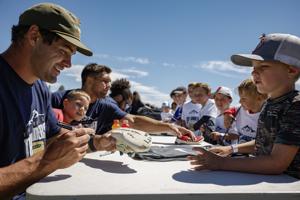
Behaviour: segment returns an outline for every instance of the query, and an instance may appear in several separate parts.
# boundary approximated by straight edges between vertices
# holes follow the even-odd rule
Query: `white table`
[[[97,152],[86,155],[84,159],[76,164],[66,169],[58,170],[27,189],[27,199],[31,200],[42,199],[48,200],[69,199],[83,199],[87,200],[102,199],[108,200],[117,199],[128,199],[132,200],[139,199],[165,199],[174,200],[203,199],[208,200],[212,199],[217,200],[232,199],[261,199],[265,200],[272,199],[300,199],[300,180],[284,175],[278,175],[274,176],[218,171],[190,171],[191,166],[188,161],[154,162],[156,161],[140,161],[134,160],[126,155],[121,156],[117,153],[100,157],[100,152]],[[176,138],[168,136],[155,136],[153,139],[155,145],[171,145]],[[192,148],[190,147],[178,145],[178,148]]]

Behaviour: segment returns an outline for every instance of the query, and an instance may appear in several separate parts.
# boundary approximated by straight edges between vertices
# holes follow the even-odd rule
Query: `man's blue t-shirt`
[[[50,94],[45,83],[39,80],[32,85],[27,84],[24,80],[20,78],[7,62],[0,56],[0,135],[0,167],[7,166],[27,157],[31,156],[35,153],[42,150],[45,146],[46,138],[49,138],[58,133],[60,129],[57,125],[57,121],[54,116],[52,111],[50,99]]]
[[[114,119],[120,119],[124,118],[127,113],[121,110],[118,106],[116,101],[110,97],[106,97],[102,99],[97,99],[95,102],[90,104],[85,118],[79,122],[77,122],[83,124],[83,126],[88,127],[95,129],[97,134],[103,134],[111,130],[112,125]],[[71,90],[66,90],[68,91],[61,91],[53,93],[51,99],[53,108],[57,108],[62,109],[63,107],[63,100],[66,96]]]

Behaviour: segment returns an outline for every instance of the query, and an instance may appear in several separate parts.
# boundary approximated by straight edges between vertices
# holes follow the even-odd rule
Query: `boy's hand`
[[[225,157],[230,156],[228,155],[232,154],[232,148],[229,146],[220,146],[216,147],[213,147],[209,149],[209,151],[214,153],[220,156]]]
[[[205,126],[203,125],[202,124],[199,130],[203,133],[205,132]]]
[[[191,164],[192,165],[194,166],[193,169],[198,170],[216,170],[220,169],[220,165],[222,164],[222,157],[219,156],[200,147],[194,147],[193,150],[196,151],[197,151],[198,155],[194,156],[189,156],[187,157]]]
[[[222,135],[218,132],[211,132],[210,136],[212,140],[217,141],[221,139],[222,137]]]

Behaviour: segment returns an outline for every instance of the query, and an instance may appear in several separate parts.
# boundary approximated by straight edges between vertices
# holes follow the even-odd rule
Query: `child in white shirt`
[[[213,140],[220,144],[227,144],[227,142],[219,137],[216,136],[219,135],[224,136],[225,134],[228,130],[229,129],[225,127],[224,122],[224,112],[228,109],[230,108],[230,104],[232,103],[232,93],[231,89],[227,88],[228,87],[220,86],[215,92],[213,96],[215,101],[216,106],[218,109],[218,115],[215,122],[215,131],[211,133],[211,136]]]
[[[160,115],[161,115],[161,120],[164,122],[170,122],[173,116],[170,106],[169,102],[165,101],[166,102],[163,102],[161,107],[162,111]]]
[[[196,102],[194,97],[193,96],[194,88],[196,83],[190,83],[188,86],[188,93],[191,99],[191,101],[187,102],[183,105],[182,112],[182,118],[183,126],[189,129],[190,130],[195,131],[193,126],[200,118],[201,104],[200,104]]]
[[[218,115],[217,107],[216,106],[214,100],[210,99],[211,94],[211,90],[207,83],[197,83],[199,84],[195,85],[193,94],[195,101],[196,102],[202,105],[201,112],[200,110],[199,120],[194,125],[194,130],[200,130],[202,133],[206,141],[210,142],[210,136],[211,132],[215,130],[215,120]]]

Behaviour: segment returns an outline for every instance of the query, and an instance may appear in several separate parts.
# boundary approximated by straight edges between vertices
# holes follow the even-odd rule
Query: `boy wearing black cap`
[[[170,96],[177,105],[177,107],[173,116],[171,120],[171,122],[175,123],[179,125],[183,125],[182,122],[181,118],[182,116],[182,111],[183,105],[186,101],[187,95],[187,89],[185,87],[181,86],[180,86],[171,91]]]
[[[269,98],[262,109],[258,122],[257,135],[255,141],[250,142],[238,145],[235,149],[228,148],[222,152],[217,152],[212,149],[211,152],[198,148],[194,149],[200,153],[196,156],[188,157],[196,170],[210,169],[213,170],[226,170],[265,174],[279,174],[284,172],[297,178],[300,178],[300,152],[299,148],[300,144],[300,94],[295,88],[295,83],[298,79],[300,75],[300,38],[289,34],[271,34],[260,37],[260,42],[252,54],[238,54],[231,57],[234,64],[245,66],[253,66],[252,76],[257,88],[260,93],[267,94]],[[256,157],[246,158],[238,158],[222,157],[212,153],[227,154],[234,152],[242,153],[253,153]]]

